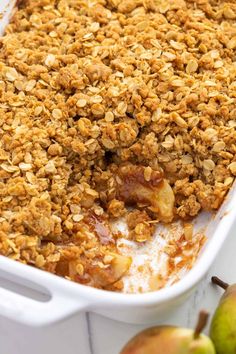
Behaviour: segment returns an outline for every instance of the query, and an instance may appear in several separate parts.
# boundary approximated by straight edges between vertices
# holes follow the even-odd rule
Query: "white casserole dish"
[[[209,269],[222,245],[225,241],[236,218],[236,189],[234,185],[221,208],[215,216],[210,218],[206,213],[201,213],[196,219],[196,229],[205,229],[205,233],[208,240],[201,252],[192,270],[177,283],[167,288],[150,293],[129,295],[100,290],[74,283],[62,278],[0,256],[0,277],[16,284],[47,294],[47,301],[40,301],[11,290],[6,288],[0,288],[0,315],[4,316],[13,320],[33,326],[48,325],[63,319],[79,311],[92,311],[117,320],[132,323],[149,323],[155,320],[158,315],[169,312],[187,297],[194,289]],[[4,12],[4,16],[0,23],[0,33],[3,31],[14,4],[11,0],[0,0],[0,12]]]

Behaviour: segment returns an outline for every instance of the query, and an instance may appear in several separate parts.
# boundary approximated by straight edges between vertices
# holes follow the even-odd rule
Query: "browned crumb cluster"
[[[12,258],[82,283],[102,288],[117,290],[122,289],[122,277],[130,267],[131,259],[117,253],[116,241],[122,234],[111,231],[108,220],[126,215],[131,238],[139,243],[151,237],[156,221],[170,222],[174,218],[181,218],[187,221],[201,210],[215,210],[220,206],[236,175],[236,4],[233,0],[27,0],[21,2],[0,44],[0,253]],[[191,226],[185,224],[186,238],[191,238]],[[130,213],[126,209],[129,204],[135,204],[136,210]]]

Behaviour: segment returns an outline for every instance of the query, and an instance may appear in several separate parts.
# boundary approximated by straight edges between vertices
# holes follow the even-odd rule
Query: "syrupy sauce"
[[[90,213],[85,217],[85,221],[100,240],[101,244],[106,245],[111,243],[115,243],[112,232],[110,229],[109,225],[104,218],[103,218],[92,213]]]
[[[159,290],[159,289],[170,286],[183,278],[194,265],[197,258],[206,240],[205,234],[205,230],[197,226],[191,239],[185,239],[183,224],[179,222],[173,222],[170,228],[159,223],[156,228],[153,237],[145,243],[138,244],[130,240],[120,238],[118,241],[118,248],[121,253],[132,257],[133,261],[128,274],[123,279],[124,286],[123,293],[141,293]]]
[[[22,4],[26,1],[24,0],[16,0],[15,5],[17,7],[19,7],[20,5],[24,5]]]
[[[143,166],[129,164],[126,166],[121,166],[118,171],[118,175],[123,182],[123,184],[128,185],[140,184],[147,187],[156,187],[160,185],[163,180],[163,173],[159,171],[152,170],[151,173],[149,181],[145,179],[144,174],[145,167]]]
[[[122,183],[117,183],[117,199],[124,201],[128,205],[133,205],[137,203],[146,204],[150,204],[150,193],[152,193],[154,189],[161,188],[163,184],[163,175],[160,171],[156,171],[152,170],[149,181],[145,180],[144,173],[145,167],[133,165],[129,164],[128,166],[123,166],[119,168],[118,173],[118,177]]]
[[[170,275],[179,271],[180,269],[185,267],[190,269],[192,265],[194,259],[191,251],[192,251],[195,245],[195,241],[186,241],[184,235],[182,235],[180,239],[176,242],[176,250],[174,254],[170,257],[169,258],[168,262],[169,272]],[[206,240],[206,239],[203,235],[201,239],[199,242],[199,251],[200,251]],[[179,261],[176,265],[176,259],[179,258]]]

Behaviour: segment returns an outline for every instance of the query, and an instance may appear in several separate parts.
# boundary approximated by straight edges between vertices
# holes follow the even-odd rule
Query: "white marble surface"
[[[121,348],[129,338],[145,326],[130,325],[107,319],[95,314],[78,314],[73,317],[59,324],[46,328],[34,329],[17,324],[0,317],[0,354],[86,354],[118,354]],[[236,224],[226,243],[222,249],[217,259],[210,272],[201,283],[192,297],[167,319],[157,318],[156,323],[167,323],[176,324],[184,326],[193,326],[196,320],[197,315],[199,308],[205,308],[212,312],[216,306],[222,291],[211,286],[209,281],[212,274],[216,274],[229,282],[236,282]]]

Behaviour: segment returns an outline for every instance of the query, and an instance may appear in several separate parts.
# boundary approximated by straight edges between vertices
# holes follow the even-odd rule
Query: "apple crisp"
[[[164,247],[169,259],[169,267],[161,280],[153,277],[150,290],[166,286],[177,256],[192,264],[204,240],[204,235],[194,237],[190,220],[201,211],[213,211],[219,208],[234,180],[236,168],[236,4],[234,0],[29,0],[22,0],[18,4],[0,44],[0,254],[84,284],[104,289],[123,291],[123,275],[128,274],[133,258],[120,251],[118,246],[123,238],[142,249],[152,238],[157,223],[170,224],[180,219],[184,224],[183,233]],[[126,220],[128,231],[125,235],[112,224],[121,218]]]

